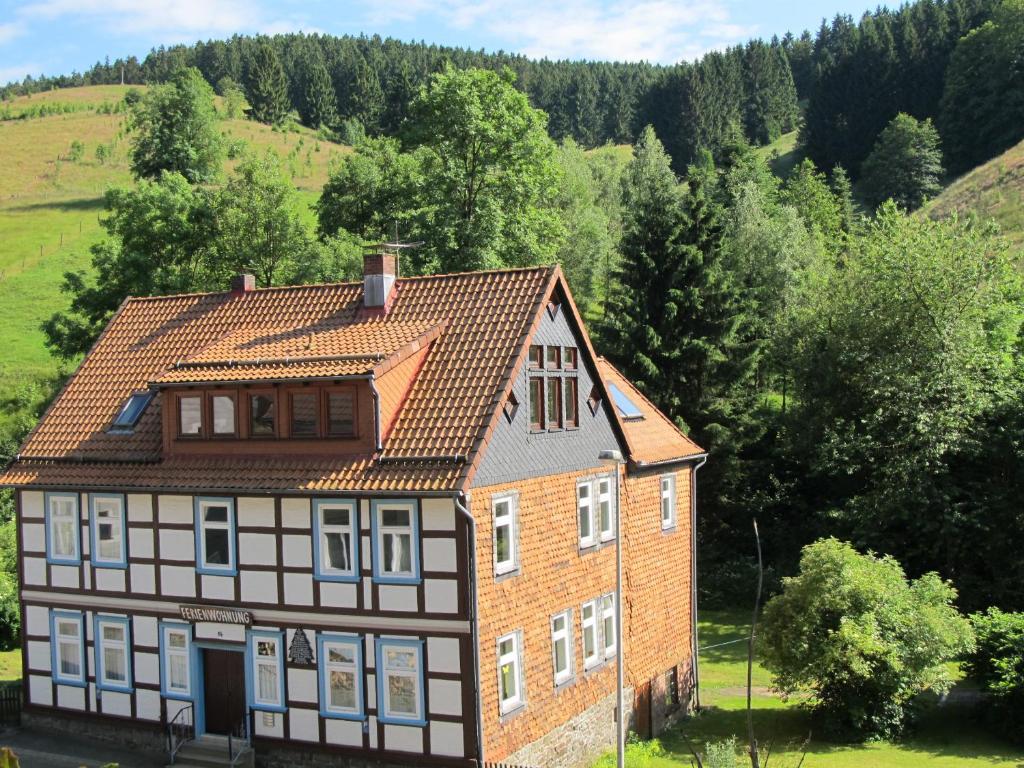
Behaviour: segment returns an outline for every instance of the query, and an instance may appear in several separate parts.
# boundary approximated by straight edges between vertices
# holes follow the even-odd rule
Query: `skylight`
[[[148,392],[135,393],[130,396],[119,412],[112,425],[112,429],[123,430],[130,430],[134,428],[153,396],[153,392],[147,391]]]
[[[643,414],[637,406],[628,398],[626,394],[610,381],[606,382],[611,396],[616,408],[621,416],[626,419],[643,419]]]

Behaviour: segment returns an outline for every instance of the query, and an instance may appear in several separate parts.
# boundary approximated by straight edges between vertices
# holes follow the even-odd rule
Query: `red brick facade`
[[[480,672],[485,758],[500,762],[615,692],[615,659],[584,672],[580,618],[581,604],[615,590],[615,541],[580,551],[576,501],[577,481],[596,475],[593,471],[529,479],[516,483],[475,489],[470,503],[478,526]],[[641,694],[678,664],[687,670],[690,657],[690,572],[691,554],[689,466],[683,464],[676,472],[676,527],[663,532],[660,511],[660,476],[657,471],[627,476],[622,489],[624,561],[623,641],[626,663],[626,684]],[[491,499],[508,491],[518,492],[520,567],[518,574],[494,578]],[[522,632],[526,706],[505,717],[500,716],[496,642],[499,637],[518,630]],[[555,689],[551,631],[551,616],[571,608],[575,680]],[[642,699],[636,716],[638,724],[651,715],[650,703]]]

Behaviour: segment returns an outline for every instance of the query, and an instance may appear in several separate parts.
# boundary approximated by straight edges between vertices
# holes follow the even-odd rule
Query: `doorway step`
[[[254,749],[241,739],[234,739],[233,744],[236,754],[233,762],[229,753],[229,742],[227,736],[205,734],[183,745],[178,752],[173,766],[167,768],[254,768]]]

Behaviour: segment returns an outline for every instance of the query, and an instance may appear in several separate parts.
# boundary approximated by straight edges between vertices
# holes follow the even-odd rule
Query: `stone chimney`
[[[397,255],[385,253],[364,254],[364,307],[386,309],[392,294],[398,273],[398,262]]]
[[[231,293],[236,296],[253,291],[255,288],[255,278],[253,274],[246,273],[242,273],[233,277],[230,284]]]

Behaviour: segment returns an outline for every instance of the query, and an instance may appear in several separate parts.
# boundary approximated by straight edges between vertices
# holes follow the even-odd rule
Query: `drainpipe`
[[[691,557],[691,581],[692,665],[694,677],[694,685],[695,705],[698,712],[701,708],[700,693],[698,626],[697,595],[697,532],[696,528],[697,516],[697,489],[696,478],[697,472],[707,461],[707,455],[704,455],[693,467],[691,471],[691,540],[692,544]]]
[[[472,612],[471,621],[474,668],[474,674],[478,679],[480,672],[480,653],[478,607],[476,533],[476,524],[468,508],[465,493],[461,493],[454,497],[455,509],[465,517],[468,527],[468,537],[469,555],[468,562],[470,587],[472,595]],[[482,702],[480,686],[478,681],[475,687],[476,713],[477,755],[478,765],[482,766],[484,762],[483,728],[482,721]]]
[[[380,395],[375,383],[375,377],[372,373],[368,378],[368,381],[374,403],[375,413],[375,449],[378,453],[383,450],[382,441],[381,406]]]

